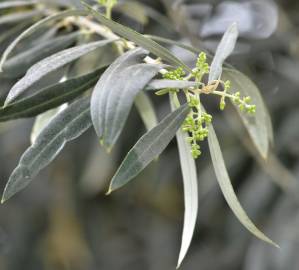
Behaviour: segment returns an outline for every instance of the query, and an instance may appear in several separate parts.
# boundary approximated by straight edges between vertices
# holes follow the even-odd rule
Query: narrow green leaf
[[[28,117],[32,117],[51,109],[56,107],[64,103],[72,100],[80,95],[84,92],[89,89],[95,84],[99,77],[105,69],[105,67],[96,70],[84,75],[66,80],[66,81],[55,84],[43,89],[42,89],[33,95],[22,99],[16,102],[12,103],[5,107],[0,109],[0,122],[1,122],[13,119]]]
[[[40,20],[31,26],[14,39],[14,40],[6,49],[2,55],[0,62],[0,72],[2,71],[3,65],[8,57],[19,42],[39,29],[52,22],[71,16],[83,16],[89,14],[85,11],[81,10],[68,10],[66,11],[60,12]]]
[[[144,92],[141,92],[136,96],[135,101],[135,105],[138,111],[147,130],[149,130],[156,126],[158,123],[157,117],[152,103],[150,99]]]
[[[118,23],[108,19],[104,16],[95,10],[90,6],[84,3],[87,8],[99,22],[111,29],[112,31],[125,38],[134,42],[138,45],[144,48],[154,54],[160,57],[171,64],[175,66],[179,66],[183,67],[186,71],[191,72],[191,69],[184,63],[176,57],[168,50],[152,40],[137,32],[129,28]]]
[[[171,113],[165,118],[155,127],[142,136],[129,152],[120,166],[118,170],[112,180],[109,189],[108,194],[126,184],[130,181],[136,176],[154,159],[163,152],[185,119],[189,112],[189,108],[187,104],[186,104],[175,111]]]
[[[103,141],[109,150],[115,143],[122,131],[136,96],[155,75],[161,70],[162,66],[158,65],[149,64],[141,63],[143,64],[138,64],[128,67],[122,71],[117,78],[111,78],[114,82],[114,87],[110,89],[108,97],[106,106],[105,121],[105,127]]]
[[[34,144],[38,136],[42,131],[58,113],[67,107],[66,103],[60,106],[60,107],[49,110],[37,116],[34,123],[30,136],[31,145],[32,144]]]
[[[233,52],[238,37],[238,33],[237,24],[233,23],[234,24],[230,25],[224,34],[218,46],[214,57],[210,67],[209,78],[209,82],[219,79],[222,73],[222,66],[227,57]]]
[[[7,60],[3,66],[4,76],[9,77],[18,77],[24,74],[32,65],[41,60],[68,47],[73,44],[75,40],[79,37],[80,33],[76,32],[78,33],[73,33],[55,38],[50,39],[38,44],[23,52],[22,52]]]
[[[187,81],[181,81],[162,79],[153,79],[147,84],[146,89],[147,90],[157,90],[167,88],[172,88],[181,89],[198,86],[198,84],[197,82]]]
[[[224,69],[222,79],[231,81],[231,88],[235,91],[239,91],[242,95],[246,96],[250,96],[252,100],[252,104],[256,104],[256,111],[255,115],[248,116],[247,114],[243,113],[236,107],[239,114],[254,144],[263,158],[266,159],[268,155],[270,142],[273,142],[273,132],[271,120],[269,113],[266,107],[260,92],[257,87],[247,76],[240,72],[236,70],[230,69]]]
[[[7,97],[5,102],[5,106],[13,101],[31,86],[45,76],[51,72],[69,63],[70,63],[84,55],[98,48],[107,45],[115,40],[102,40],[100,41],[93,42],[86,44],[80,45],[75,47],[64,50],[42,60],[34,65],[27,71],[26,75],[15,84],[10,91]]]
[[[60,152],[66,143],[78,137],[88,129],[91,125],[90,110],[89,97],[82,99],[75,102],[56,116],[40,134],[33,145],[28,148],[22,156],[18,165],[10,177],[4,191],[2,199],[2,203],[7,200],[15,194],[25,188],[39,172],[42,169],[48,165]]]
[[[184,216],[184,221],[182,237],[181,246],[177,267],[179,268],[189,248],[194,232],[197,218],[198,206],[198,192],[197,173],[195,161],[191,154],[191,149],[190,145],[187,141],[188,134],[179,129],[176,135],[178,146],[180,161],[181,169],[183,177],[184,195],[184,203],[185,207]],[[171,96],[170,98],[172,110],[175,108]]]
[[[119,77],[119,73],[126,68],[133,65],[141,62],[148,52],[145,50],[140,48],[136,48],[138,49],[131,50],[117,58],[107,69],[101,77],[94,89],[91,99],[91,114],[94,127],[97,134],[99,138],[102,138],[104,135],[106,116],[106,107],[108,103],[108,96],[111,91],[115,86],[115,79]],[[118,96],[116,100],[119,100]],[[125,80],[128,78],[124,78]]]
[[[180,42],[170,39],[158,36],[152,35],[144,35],[147,37],[151,39],[160,43],[164,43],[170,45],[176,46],[191,52],[197,55],[204,50],[199,49],[185,44],[181,42]]]
[[[209,125],[209,131],[208,142],[212,160],[217,179],[221,190],[229,206],[235,215],[242,224],[254,235],[258,238],[275,246],[276,247],[280,247],[270,239],[263,233],[258,229],[250,219],[242,207],[235,193],[228,174],[224,161],[217,137],[214,130],[213,125]]]

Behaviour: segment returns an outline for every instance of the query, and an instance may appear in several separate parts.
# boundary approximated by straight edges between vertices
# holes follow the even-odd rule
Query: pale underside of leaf
[[[213,127],[210,124],[209,131],[208,142],[212,161],[217,179],[221,190],[223,194],[226,201],[233,212],[240,222],[254,235],[258,238],[277,247],[280,247],[270,239],[263,233],[258,229],[250,219],[242,207],[235,193],[228,174],[218,140]]]
[[[236,108],[254,144],[263,158],[266,159],[268,155],[269,149],[269,144],[273,142],[273,132],[271,120],[269,113],[266,107],[260,92],[257,87],[247,76],[240,72],[236,70],[230,69],[224,69],[223,76],[223,80],[230,80],[231,84],[232,91],[240,91],[241,94],[245,96],[250,96],[252,100],[252,104],[256,104],[256,111],[255,115],[248,115],[242,112],[237,108]]]
[[[188,251],[193,236],[197,218],[198,206],[198,192],[197,173],[195,161],[191,154],[191,149],[190,145],[187,141],[188,134],[179,129],[176,135],[178,146],[180,161],[181,169],[183,178],[184,194],[184,204],[185,206],[183,231],[182,236],[181,247],[178,260],[177,269],[180,266]],[[171,96],[170,99],[172,110],[175,108]]]
[[[214,80],[218,80],[220,77],[222,73],[222,66],[227,57],[233,52],[238,37],[238,33],[237,24],[233,23],[227,30],[224,34],[218,46],[214,57],[210,67],[209,77],[208,81],[210,82]]]
[[[157,56],[162,58],[164,60],[175,66],[179,66],[183,67],[186,71],[191,72],[191,69],[184,63],[175,56],[168,50],[152,40],[137,32],[129,28],[118,23],[108,19],[104,16],[85,3],[84,3],[87,8],[99,22],[111,29],[112,31],[121,36],[136,43],[138,45],[142,47],[151,52]]]
[[[34,144],[38,136],[42,131],[56,115],[67,107],[67,104],[64,104],[58,107],[47,111],[37,116],[33,125],[32,132],[31,130],[30,138],[31,144]]]
[[[115,85],[115,78],[119,78],[119,73],[125,68],[138,63],[149,53],[145,50],[140,48],[136,48],[138,49],[131,50],[117,58],[107,69],[101,77],[97,83],[92,94],[91,101],[91,115],[94,127],[98,137],[102,138],[104,134],[105,122],[106,116],[105,116],[108,97],[109,93],[111,92]]]
[[[162,153],[176,133],[185,119],[189,112],[188,106],[186,104],[175,111],[171,113],[165,118],[155,127],[142,136],[129,152],[120,166],[118,170],[112,180],[109,189],[108,194],[117,189],[125,185],[141,172],[150,162]]]
[[[121,132],[122,131],[136,96],[145,86],[159,71],[162,67],[159,65],[141,63],[128,67],[121,71],[118,78],[114,79],[114,87],[110,90],[108,94],[106,110],[105,117],[105,127],[103,141],[109,150],[115,143]]]
[[[9,93],[6,99],[5,106],[13,101],[31,86],[42,78],[46,75],[55,70],[65,65],[98,48],[106,45],[109,43],[113,42],[113,40],[102,40],[100,41],[92,42],[87,44],[81,45],[71,48],[64,50],[42,60],[31,67],[27,72],[24,77],[19,80],[12,88]]]
[[[156,126],[158,124],[158,120],[155,112],[154,107],[150,99],[144,92],[140,92],[136,97],[135,99],[135,103],[134,103],[145,126],[147,130],[149,130]]]
[[[36,139],[34,144],[27,149],[21,158],[18,165],[10,177],[6,185],[2,199],[2,202],[6,201],[15,194],[26,187],[38,173],[42,169],[48,165],[60,152],[66,143],[78,137],[91,126],[90,111],[89,97],[82,99],[75,102],[52,119],[48,125],[43,130]]]
[[[25,51],[20,53],[9,59],[4,63],[3,69],[5,76],[10,77],[18,77],[24,74],[29,67],[33,64],[49,56],[50,55],[62,50],[73,44],[76,39],[78,38],[80,33],[77,32],[66,35],[50,39],[40,43],[33,47]]]

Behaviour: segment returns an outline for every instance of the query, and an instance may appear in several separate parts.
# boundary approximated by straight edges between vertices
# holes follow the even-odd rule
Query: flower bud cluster
[[[196,79],[195,80],[200,82],[202,80],[202,76],[205,74],[209,73],[209,65],[206,61],[206,54],[203,52],[201,52],[198,57],[196,63],[196,65],[192,72],[192,76]]]
[[[208,127],[212,120],[212,116],[210,114],[204,113],[199,114],[192,111],[187,117],[184,122],[182,126],[183,131],[188,132],[189,136],[187,140],[191,145],[191,153],[194,159],[198,158],[201,154],[201,152],[199,142],[204,141],[208,136]]]
[[[163,74],[163,78],[165,79],[174,80],[182,80],[185,75],[185,73],[182,67],[180,67],[174,70],[168,71],[167,73]]]
[[[236,92],[231,99],[232,99],[233,103],[239,107],[240,111],[245,112],[250,114],[254,114],[256,111],[256,105],[252,105],[250,104],[251,100],[251,97],[247,96],[242,98],[240,96],[240,92]]]

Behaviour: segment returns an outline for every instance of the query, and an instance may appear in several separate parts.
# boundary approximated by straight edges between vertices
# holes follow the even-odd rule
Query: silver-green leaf
[[[256,111],[255,115],[248,115],[242,112],[237,108],[237,112],[238,112],[254,144],[263,158],[266,159],[268,155],[270,142],[273,142],[273,132],[271,120],[270,116],[259,90],[255,84],[245,75],[237,70],[231,69],[224,69],[222,78],[225,80],[230,80],[231,84],[231,88],[235,91],[239,91],[242,95],[246,96],[250,96],[252,100],[252,104],[256,104]]]
[[[198,192],[197,173],[195,161],[191,154],[191,149],[190,145],[187,141],[188,134],[179,129],[176,135],[178,146],[180,161],[181,169],[183,178],[184,194],[184,204],[185,206],[183,231],[182,236],[181,247],[178,260],[177,269],[180,266],[189,248],[193,236],[197,218],[198,206]],[[171,105],[173,111],[175,107],[171,98]]]
[[[3,108],[0,108],[0,122],[7,121],[13,119],[37,116],[42,113],[74,99],[89,89],[94,86],[99,77],[105,69],[105,67],[77,77],[71,78],[65,81],[57,83],[41,89],[36,93],[12,103]]]
[[[91,114],[94,127],[97,134],[99,138],[103,138],[106,125],[106,107],[108,103],[108,98],[110,94],[115,87],[115,81],[118,80],[120,85],[117,87],[121,87],[128,78],[123,78],[123,81],[119,81],[120,79],[120,74],[124,69],[133,65],[141,62],[148,52],[145,50],[140,48],[136,48],[138,49],[131,50],[117,58],[107,69],[101,77],[96,85],[92,94],[91,101]],[[117,100],[120,98],[116,96]]]
[[[92,42],[87,44],[81,45],[64,50],[42,60],[31,67],[27,72],[24,77],[19,80],[12,88],[9,93],[6,99],[5,106],[13,101],[31,86],[45,76],[51,72],[54,71],[63,66],[98,48],[106,45],[109,43],[113,42],[113,40],[102,40],[100,41]]]
[[[135,103],[134,103],[145,126],[147,130],[149,130],[156,126],[158,123],[157,117],[155,112],[154,107],[150,99],[144,92],[140,92],[136,97],[135,99]]]
[[[37,116],[34,122],[30,136],[31,145],[32,144],[34,144],[38,136],[42,131],[50,122],[56,115],[67,107],[67,104],[64,104],[58,107],[47,111]]]
[[[222,73],[222,66],[227,57],[233,52],[238,37],[238,33],[237,24],[233,23],[234,24],[230,25],[224,34],[218,46],[214,57],[210,67],[209,78],[209,82],[219,79]]]
[[[112,179],[109,189],[108,194],[117,189],[125,185],[141,172],[150,162],[162,153],[176,133],[182,124],[189,112],[189,108],[187,104],[185,104],[178,109],[171,113],[165,118],[155,127],[142,136],[129,152],[120,166],[118,170]]]
[[[184,63],[175,56],[167,49],[163,47],[154,41],[135,31],[129,28],[118,23],[108,19],[90,6],[84,3],[87,8],[98,21],[112,30],[112,31],[121,36],[136,43],[138,45],[142,47],[165,60],[166,61],[175,66],[181,66],[187,71],[191,72],[191,69]]]
[[[8,57],[16,46],[17,46],[19,42],[36,31],[53,22],[70,16],[74,16],[87,15],[87,12],[82,10],[67,10],[55,14],[40,20],[28,28],[15,38],[11,44],[6,48],[1,57],[0,64],[0,72],[2,72],[2,69],[4,64]]]
[[[250,219],[242,207],[235,193],[228,174],[218,140],[212,125],[209,125],[209,131],[208,142],[212,161],[217,179],[221,190],[223,194],[226,201],[233,212],[240,222],[254,235],[258,238],[275,246],[276,247],[280,247],[270,239],[263,233],[258,229]]]
[[[76,32],[78,33],[73,33],[61,36],[56,38],[52,38],[43,42],[39,43],[35,46],[31,47],[31,48],[12,57],[6,61],[3,67],[4,76],[9,77],[18,77],[24,74],[32,65],[41,60],[68,47],[73,44],[75,40],[79,37],[80,33]]]
[[[105,127],[103,139],[104,143],[108,149],[112,147],[115,143],[122,131],[136,96],[145,86],[159,71],[163,67],[160,65],[140,63],[129,67],[121,71],[118,78],[111,78],[114,82],[113,88],[109,90],[108,97],[106,106],[105,121]]]
[[[21,158],[18,165],[10,177],[4,191],[2,202],[6,201],[15,194],[26,187],[39,172],[42,169],[48,165],[60,152],[66,143],[78,137],[91,126],[90,107],[89,97],[82,99],[75,102],[52,119],[50,122],[37,137],[34,144],[27,149]]]

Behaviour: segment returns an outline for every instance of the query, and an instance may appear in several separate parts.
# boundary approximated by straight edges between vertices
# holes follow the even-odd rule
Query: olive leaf
[[[190,145],[187,141],[188,134],[179,129],[176,134],[180,160],[181,169],[183,177],[184,195],[184,204],[185,206],[183,231],[182,236],[181,247],[178,260],[177,269],[180,266],[183,260],[186,255],[190,245],[194,232],[197,218],[198,206],[198,192],[197,173],[195,161],[191,154],[191,149]],[[172,110],[176,109],[171,95],[170,100]]]
[[[68,80],[50,86],[40,90],[36,93],[32,95],[12,103],[0,109],[0,122],[18,118],[31,117],[35,116],[50,109],[54,108],[64,103],[72,100],[80,95],[89,89],[95,84],[99,77],[106,68],[101,68],[87,74],[77,77],[68,79]]]
[[[214,80],[218,80],[220,77],[222,73],[222,66],[227,57],[233,52],[238,36],[238,32],[237,25],[236,23],[232,23],[234,24],[230,25],[224,34],[218,46],[210,67],[209,77],[208,81],[210,82]]]
[[[87,15],[87,12],[82,10],[67,10],[55,14],[40,20],[28,28],[15,38],[13,42],[6,48],[2,55],[0,62],[0,72],[2,72],[3,66],[8,57],[16,46],[17,46],[19,42],[36,31],[42,28],[48,24],[54,21],[71,16],[74,16]]]
[[[118,80],[114,78],[114,86],[109,93],[107,100],[105,118],[105,127],[103,139],[104,144],[106,145],[108,149],[112,147],[115,143],[119,136],[125,124],[127,118],[136,96],[155,75],[160,71],[162,67],[161,65],[147,64],[143,63],[130,66],[120,72]]]
[[[109,189],[108,194],[117,189],[125,185],[141,172],[150,162],[162,153],[176,133],[182,124],[189,112],[189,108],[187,104],[186,104],[171,113],[166,117],[156,126],[141,137],[138,141],[128,153],[114,176],[111,181]]]
[[[266,159],[268,155],[270,142],[273,142],[273,131],[270,116],[259,90],[255,84],[245,75],[237,70],[231,69],[224,69],[223,75],[223,79],[231,81],[231,88],[234,90],[240,91],[241,94],[245,96],[250,96],[252,100],[252,103],[256,105],[256,111],[255,115],[248,116],[247,114],[243,113],[237,108],[237,112],[238,112],[254,144],[263,158]]]
[[[37,43],[37,45],[12,57],[5,62],[3,68],[4,75],[7,77],[18,77],[24,74],[32,65],[41,60],[47,57],[64,49],[73,44],[75,40],[79,37],[80,33],[76,32],[76,33],[67,34],[56,38],[52,38],[43,42]]]
[[[55,116],[56,115],[67,107],[67,104],[64,104],[58,107],[47,111],[37,116],[34,122],[30,136],[31,145],[32,144],[34,144],[38,136],[41,132],[49,123]]]
[[[34,144],[28,148],[22,156],[17,167],[15,168],[6,185],[2,199],[2,202],[6,201],[15,194],[25,188],[41,170],[54,160],[54,159],[60,152],[68,141],[74,140],[87,130],[91,125],[89,97],[78,100],[56,115],[37,137]]]
[[[160,68],[158,65],[140,64],[138,65],[148,52],[143,49],[137,48],[126,53],[116,59],[103,74],[96,85],[92,94],[91,103],[91,114],[94,127],[98,136],[108,148],[112,146],[117,139],[122,129],[136,95],[152,78],[156,74]],[[140,73],[144,71],[144,75]]]
[[[145,126],[148,131],[158,124],[158,122],[156,114],[152,103],[150,99],[144,92],[140,92],[136,97],[135,99],[135,103],[134,103]]]
[[[242,207],[235,193],[228,174],[224,161],[223,157],[216,134],[212,125],[209,125],[209,131],[208,142],[212,161],[217,179],[221,190],[223,194],[226,201],[233,212],[240,222],[254,235],[258,238],[275,246],[276,247],[280,247],[270,239],[263,233],[258,229],[250,219]]]
[[[9,93],[6,99],[5,106],[13,101],[31,86],[45,76],[51,72],[69,63],[70,63],[84,55],[98,48],[107,45],[115,40],[100,40],[102,41],[97,41],[63,50],[42,60],[31,67],[27,72],[24,77],[19,80],[12,88]]]
[[[108,19],[90,6],[85,3],[84,4],[97,20],[109,28],[114,32],[123,37],[134,42],[138,45],[144,48],[154,54],[160,57],[171,64],[175,66],[181,66],[187,71],[191,72],[191,69],[184,63],[175,56],[168,50],[152,40],[137,32],[129,28],[118,23]]]

